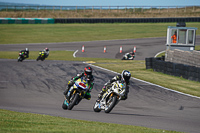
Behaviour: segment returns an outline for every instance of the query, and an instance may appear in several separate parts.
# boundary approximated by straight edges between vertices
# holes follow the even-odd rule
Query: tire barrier
[[[187,17],[183,18],[57,18],[55,19],[55,23],[158,23],[175,22],[200,22],[200,17]]]
[[[164,58],[162,57],[156,58],[153,57],[149,58],[145,58],[146,69],[152,69],[157,72],[162,72],[162,73],[174,76],[181,77],[186,79],[200,82],[200,67],[198,67],[182,64],[177,63],[169,62],[164,61]]]
[[[176,22],[200,22],[200,17],[189,17],[185,18],[55,18],[57,19],[49,18],[0,18],[0,24],[46,24],[63,23],[159,23]]]
[[[54,24],[54,22],[55,20],[51,18],[0,18],[0,24]]]

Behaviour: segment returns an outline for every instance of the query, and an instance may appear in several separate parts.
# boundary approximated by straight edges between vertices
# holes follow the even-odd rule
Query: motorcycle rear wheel
[[[108,113],[113,109],[117,102],[117,96],[113,96],[107,101],[105,109],[105,113]],[[110,101],[112,102],[109,102]]]

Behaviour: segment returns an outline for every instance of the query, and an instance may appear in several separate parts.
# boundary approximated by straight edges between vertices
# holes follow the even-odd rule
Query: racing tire
[[[96,101],[93,107],[94,112],[100,112],[102,110],[98,108],[99,103],[97,102]]]
[[[38,61],[40,58],[41,57],[37,57],[36,61]]]
[[[71,95],[75,97],[72,97],[72,101],[70,96],[70,102],[68,106],[68,110],[70,110],[75,106],[77,101],[78,101],[79,97],[79,94],[77,93],[73,95]]]
[[[69,109],[67,108],[69,107],[65,104],[66,100],[65,99],[62,105],[62,108],[65,110]]]
[[[107,104],[106,102],[105,113],[108,113],[113,109],[117,102],[117,96],[110,97],[113,98],[108,100],[108,101],[112,100],[111,101],[107,106]]]
[[[125,57],[124,57],[120,60],[125,60]]]

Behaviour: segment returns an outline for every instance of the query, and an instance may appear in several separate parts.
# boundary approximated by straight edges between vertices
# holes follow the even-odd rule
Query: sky
[[[0,2],[11,2],[16,3],[33,4],[49,5],[60,6],[196,6],[200,6],[200,0],[0,0]]]

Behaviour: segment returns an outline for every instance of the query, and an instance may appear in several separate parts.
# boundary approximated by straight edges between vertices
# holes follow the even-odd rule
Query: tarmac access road
[[[111,78],[117,74],[94,66],[93,67],[93,73],[95,80],[95,84],[91,93],[92,97],[91,100],[83,100],[71,110],[62,110],[62,104],[64,100],[63,94],[68,80],[76,74],[82,72],[84,67],[88,66],[88,64],[82,62],[66,61],[58,61],[46,60],[44,61],[26,60],[22,62],[17,62],[17,60],[9,59],[0,59],[0,109],[6,109],[15,111],[50,115],[75,119],[113,123],[129,125],[142,126],[152,128],[186,132],[195,133],[199,133],[200,129],[200,99],[175,92],[144,82],[132,78],[131,81],[129,95],[127,101],[120,101],[118,105],[108,114],[106,114],[102,111],[96,114],[93,110],[93,106],[96,100],[97,96],[103,85],[106,82]],[[158,38],[158,42],[156,40],[156,38],[149,38],[145,39],[139,39],[108,41],[82,42],[70,43],[46,44],[28,44],[0,45],[1,51],[14,51],[14,50],[18,51],[28,45],[30,50],[38,51],[47,46],[52,50],[81,50],[81,47],[84,43],[85,49],[85,53],[78,52],[76,56],[90,56],[87,51],[101,49],[102,53],[98,56],[99,52],[96,51],[95,56],[100,57],[107,53],[107,58],[118,58],[118,53],[113,54],[112,52],[103,53],[102,43],[109,44],[108,49],[112,48],[113,49],[119,50],[119,46],[123,45],[124,51],[126,51],[125,45],[130,48],[126,50],[128,51],[135,46],[137,47],[136,58],[143,60],[146,56],[150,57],[154,56],[157,52],[165,49],[165,45],[159,42],[164,42],[165,38]],[[142,51],[146,48],[147,53]],[[157,42],[156,46],[154,46],[154,42]],[[151,45],[155,48],[150,49]],[[144,43],[148,41],[148,45]],[[116,48],[114,48],[114,44],[116,44]],[[131,41],[134,41],[133,46]]]

